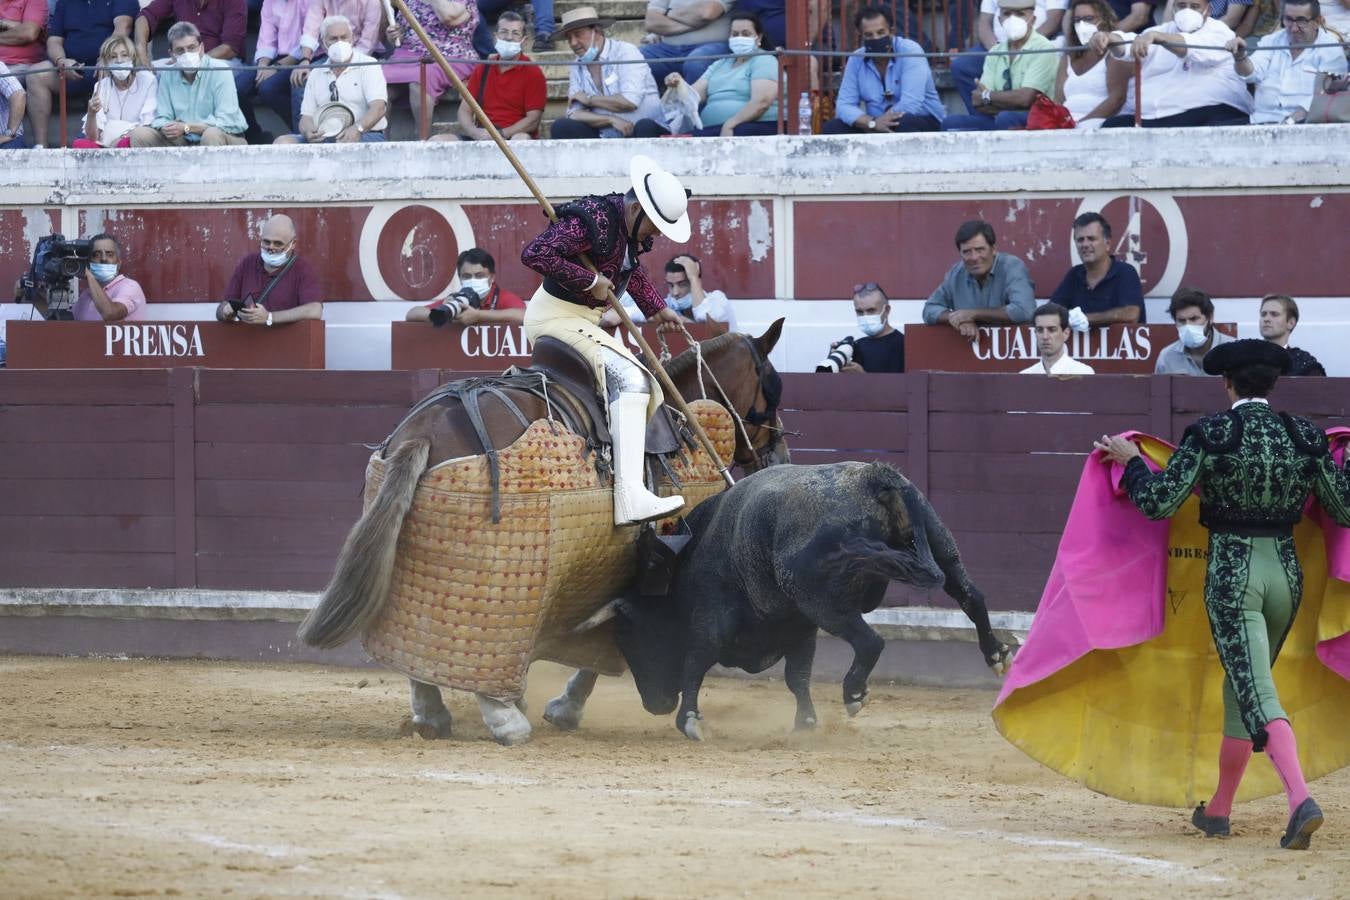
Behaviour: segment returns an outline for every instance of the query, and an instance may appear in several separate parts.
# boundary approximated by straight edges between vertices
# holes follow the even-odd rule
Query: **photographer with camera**
[[[500,324],[523,325],[526,305],[520,297],[500,287],[495,278],[495,260],[487,251],[475,247],[464,251],[457,257],[457,271],[461,287],[448,298],[409,309],[405,317],[409,322],[429,322],[437,327],[453,322],[462,326]]]
[[[831,373],[903,373],[905,369],[903,333],[893,328],[889,322],[890,307],[888,298],[881,286],[874,282],[867,282],[853,287],[853,301],[858,328],[863,334],[861,338],[848,337],[831,345],[831,350],[826,359],[816,366],[816,372]]]
[[[108,233],[100,233],[92,238],[92,254],[83,274],[86,284],[73,307],[75,321],[139,321],[144,319],[146,298],[139,283],[121,273],[120,243]]]
[[[251,253],[239,261],[225,291],[225,298],[217,308],[216,319],[222,322],[237,320],[252,325],[269,326],[308,319],[322,319],[321,287],[316,272],[308,262],[296,254],[297,236],[293,221],[285,214],[275,214],[264,223],[261,233],[261,253]]]
[[[38,241],[30,268],[19,280],[15,301],[30,304],[43,318],[55,321],[102,321],[139,320],[143,318],[146,300],[143,290],[137,282],[120,274],[120,244],[108,233],[100,233],[89,239],[68,240],[61,234],[48,235]],[[81,278],[85,283],[76,300],[74,288]]]

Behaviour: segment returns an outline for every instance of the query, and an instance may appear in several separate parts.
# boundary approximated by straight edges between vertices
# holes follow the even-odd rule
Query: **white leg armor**
[[[609,426],[613,443],[615,524],[619,525],[639,523],[668,516],[678,511],[685,504],[681,496],[662,498],[648,491],[643,481],[643,467],[648,404],[650,391],[646,373],[623,355],[603,347],[609,403]]]

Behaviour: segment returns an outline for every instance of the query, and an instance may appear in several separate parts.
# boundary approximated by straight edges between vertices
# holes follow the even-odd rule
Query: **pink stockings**
[[[1266,724],[1267,740],[1265,750],[1285,789],[1291,815],[1309,795],[1298,758],[1296,738],[1289,723],[1283,719],[1275,719]],[[1226,817],[1230,815],[1235,794],[1253,751],[1252,741],[1228,737],[1223,737],[1219,757],[1219,781],[1214,795],[1204,809],[1207,816]]]

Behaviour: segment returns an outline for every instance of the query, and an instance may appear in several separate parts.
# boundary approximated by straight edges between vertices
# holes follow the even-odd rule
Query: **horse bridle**
[[[782,376],[774,369],[749,336],[741,335],[755,366],[758,394],[763,394],[765,406],[762,411],[755,408],[756,398],[752,398],[749,410],[743,415],[736,411],[727,397],[728,408],[746,424],[755,429],[753,436],[746,430],[745,438],[759,468],[767,467],[766,459],[774,455],[783,439],[783,430],[778,423],[777,409],[782,395]],[[754,441],[762,430],[768,430],[773,437],[762,447],[756,449]]]

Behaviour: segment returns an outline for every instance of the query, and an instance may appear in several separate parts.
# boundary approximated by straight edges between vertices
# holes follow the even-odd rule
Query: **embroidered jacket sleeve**
[[[595,274],[575,261],[574,257],[591,249],[590,240],[585,227],[580,220],[573,216],[561,217],[523,249],[521,259],[523,264],[546,278],[551,278],[567,289],[578,294],[585,294],[595,282]]]
[[[1171,457],[1165,469],[1156,473],[1151,472],[1139,457],[1131,459],[1125,468],[1123,481],[1126,491],[1137,508],[1150,519],[1158,520],[1172,516],[1191,493],[1199,477],[1206,453],[1196,436],[1188,433]]]
[[[633,271],[628,282],[627,288],[628,292],[644,315],[650,318],[666,306],[663,296],[656,289],[644,267],[639,264]]]

